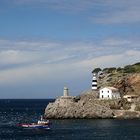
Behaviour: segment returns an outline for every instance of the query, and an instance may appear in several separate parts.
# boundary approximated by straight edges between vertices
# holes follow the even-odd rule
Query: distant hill
[[[121,93],[122,96],[126,94],[136,94],[140,95],[140,62],[134,64],[125,66],[122,69],[121,67],[115,68],[116,67],[104,68],[103,70],[99,68],[96,68],[92,71],[98,73],[98,88],[106,86],[113,86],[119,89]]]

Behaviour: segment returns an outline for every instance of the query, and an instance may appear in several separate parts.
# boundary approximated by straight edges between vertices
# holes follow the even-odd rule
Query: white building
[[[122,97],[128,101],[128,102],[132,102],[136,101],[139,97],[139,95],[125,95]]]
[[[102,99],[116,99],[120,98],[120,94],[118,89],[113,87],[103,87],[105,88],[101,88],[99,94],[99,98]]]

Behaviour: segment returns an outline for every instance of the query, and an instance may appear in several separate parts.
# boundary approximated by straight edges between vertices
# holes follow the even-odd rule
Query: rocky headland
[[[140,63],[136,63],[138,64],[130,65],[135,68],[138,71],[134,71],[134,69],[130,69],[129,65],[129,72],[125,72],[125,67],[116,69],[112,68],[105,69],[102,74],[98,76],[98,89],[100,89],[100,87],[111,86],[115,87],[119,89],[121,95],[121,99],[109,100],[103,100],[99,99],[99,90],[93,91],[94,90],[89,90],[82,93],[75,97],[69,96],[66,97],[62,96],[57,98],[54,103],[49,103],[45,110],[44,114],[45,118],[64,119],[73,118],[82,118],[80,119],[87,118],[117,118],[126,119],[130,118],[131,119],[136,118],[140,118],[140,96],[139,98],[140,92],[140,70],[139,72]],[[131,102],[126,101],[128,100],[123,98],[123,96],[129,94],[134,95],[138,95],[137,99]]]
[[[60,97],[56,99],[54,103],[50,103],[47,107],[45,111],[45,117],[50,118],[85,118],[111,118],[113,116],[112,111],[108,105],[104,103],[100,104],[98,100],[97,101],[95,95],[98,93],[94,92],[94,94],[92,91],[78,96],[76,97],[69,97],[69,99],[64,97]]]

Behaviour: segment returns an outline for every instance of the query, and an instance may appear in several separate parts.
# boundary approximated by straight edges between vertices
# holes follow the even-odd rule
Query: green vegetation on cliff
[[[123,70],[124,70],[125,73],[140,73],[140,62],[132,65],[129,65],[125,66]]]
[[[103,69],[99,68],[95,68],[92,72],[94,72],[98,73],[99,71],[103,71],[105,73],[140,73],[140,62],[130,65],[127,65],[122,68],[120,67],[116,68],[116,67],[105,68]]]

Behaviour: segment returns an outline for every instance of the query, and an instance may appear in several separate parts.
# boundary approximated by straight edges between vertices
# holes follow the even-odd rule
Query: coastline
[[[102,118],[102,119],[106,118],[119,119],[127,119],[140,118],[140,92],[139,94],[140,88],[139,86],[140,82],[140,73],[125,73],[118,71],[113,71],[109,72],[104,72],[100,78],[100,76],[96,79],[95,75],[93,75],[92,84],[92,89],[90,89],[74,97],[69,95],[67,87],[64,87],[64,91],[63,96],[58,97],[54,102],[48,104],[45,110],[44,114],[45,118],[62,119],[85,119],[83,118],[88,119],[92,118],[93,119]],[[100,95],[101,93],[105,93],[107,95]],[[119,96],[115,96],[117,95],[119,91]],[[111,92],[111,95],[107,94]],[[109,98],[111,97],[116,97],[114,98]],[[107,97],[108,98],[103,98],[103,97]],[[113,95],[113,91],[114,89],[114,93]],[[95,87],[96,84],[96,89]],[[104,87],[106,88],[101,88]],[[102,90],[105,89],[104,91]]]
[[[89,91],[76,97],[72,97],[64,98],[63,96],[58,98],[53,102],[48,104],[45,110],[44,117],[50,119],[139,119],[140,117],[140,111],[138,111],[126,110],[122,109],[122,104],[121,99],[119,100],[107,100],[109,101],[99,100],[97,98],[97,90],[96,92],[90,91],[89,93]],[[110,109],[114,107],[116,107],[116,109]],[[116,106],[114,106],[115,103]],[[113,104],[113,107],[112,105]]]

